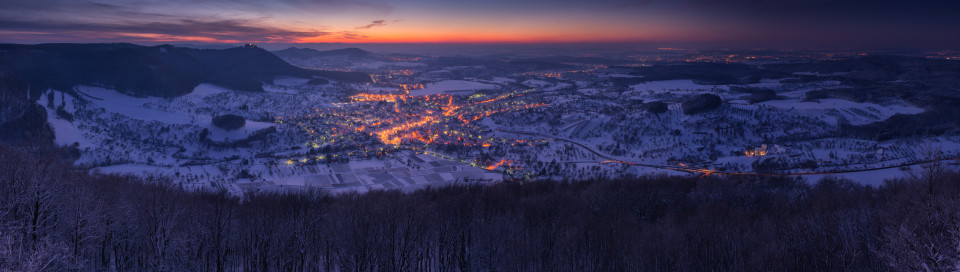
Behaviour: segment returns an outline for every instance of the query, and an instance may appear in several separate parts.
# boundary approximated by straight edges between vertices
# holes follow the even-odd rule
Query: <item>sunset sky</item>
[[[148,43],[180,42],[209,43],[545,43],[613,42],[807,43],[871,43],[953,45],[960,44],[960,35],[955,34],[960,25],[960,1],[944,0],[787,0],[783,1],[767,0],[597,0],[591,1],[557,0],[498,0],[476,1],[450,0],[216,0],[199,4],[186,0],[99,0],[0,0],[0,43],[86,42],[125,42]]]

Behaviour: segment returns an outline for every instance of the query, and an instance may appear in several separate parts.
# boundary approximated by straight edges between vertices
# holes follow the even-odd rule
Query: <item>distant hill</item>
[[[340,57],[353,58],[355,59],[377,57],[374,53],[357,48],[347,48],[323,51],[306,48],[299,48],[293,47],[272,52],[280,58],[291,58],[302,59],[317,58]]]
[[[0,73],[26,81],[33,93],[48,89],[54,89],[70,92],[73,86],[80,85],[102,86],[134,94],[164,97],[173,97],[189,93],[200,83],[209,83],[240,91],[263,91],[261,82],[270,81],[279,76],[299,77],[304,78],[324,77],[335,80],[352,81],[368,81],[369,77],[365,74],[340,72],[334,73],[307,70],[293,66],[265,50],[251,46],[222,49],[194,49],[168,45],[144,46],[122,43],[110,44],[48,44],[32,45],[0,44]]]
[[[394,62],[394,61],[381,55],[357,48],[346,48],[333,50],[321,51],[313,49],[293,47],[273,52],[274,54],[290,64],[300,67],[315,69],[320,69],[322,73],[334,73],[328,70],[355,69],[363,66],[372,64],[374,68],[384,64]]]
[[[781,78],[789,76],[781,72],[773,71],[744,64],[712,63],[671,63],[669,64],[660,64],[650,67],[630,67],[635,71],[628,74],[642,77],[647,81],[690,79],[698,84],[711,85],[736,84],[744,84],[757,83],[764,78]]]

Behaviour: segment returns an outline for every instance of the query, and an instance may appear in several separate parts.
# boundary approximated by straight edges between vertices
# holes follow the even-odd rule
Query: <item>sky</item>
[[[631,43],[638,42],[681,43],[813,45],[869,45],[873,44],[943,46],[960,46],[960,15],[960,1],[950,0],[612,0],[246,0],[0,0],[0,43],[98,42],[171,43]]]

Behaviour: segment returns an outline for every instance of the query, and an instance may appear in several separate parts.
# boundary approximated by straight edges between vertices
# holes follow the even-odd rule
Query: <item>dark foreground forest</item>
[[[825,180],[814,185],[793,178],[649,177],[606,181],[507,183],[484,186],[453,186],[411,192],[379,191],[363,194],[327,195],[320,191],[282,194],[250,194],[241,198],[214,192],[188,192],[165,185],[163,180],[91,174],[73,170],[58,151],[0,146],[0,271],[518,271],[956,271],[960,255],[960,176],[953,165],[932,163],[913,178],[891,181],[875,189],[840,180]]]

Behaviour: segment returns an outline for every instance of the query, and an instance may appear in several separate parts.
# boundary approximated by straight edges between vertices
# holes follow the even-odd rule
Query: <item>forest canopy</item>
[[[577,182],[539,182],[435,187],[412,192],[380,191],[331,195],[317,190],[292,190],[286,193],[250,193],[240,196],[208,191],[185,191],[159,178],[91,174],[73,170],[57,150],[0,146],[0,252],[0,270],[28,271],[99,270],[139,271],[332,271],[622,271],[626,270],[683,271],[716,270],[743,271],[795,270],[900,271],[955,269],[960,261],[960,176],[951,165],[931,163],[913,178],[892,180],[877,188],[830,178],[813,183],[791,177],[648,177]]]

